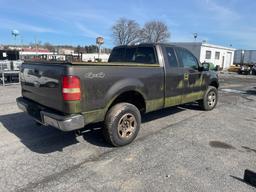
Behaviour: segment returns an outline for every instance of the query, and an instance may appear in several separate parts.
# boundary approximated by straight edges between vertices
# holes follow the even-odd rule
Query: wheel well
[[[216,81],[213,81],[208,85],[213,86],[218,89],[219,85]]]
[[[134,105],[138,108],[141,113],[144,113],[146,110],[146,106],[144,98],[139,92],[135,91],[127,91],[129,92],[125,92],[120,95],[114,100],[109,108],[118,103],[125,102],[130,103]]]

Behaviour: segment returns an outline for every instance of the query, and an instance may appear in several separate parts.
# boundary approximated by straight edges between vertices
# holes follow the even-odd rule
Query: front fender
[[[213,77],[215,78],[211,78],[210,81],[209,85],[215,85],[217,89],[218,87],[219,89],[219,81],[217,77]]]

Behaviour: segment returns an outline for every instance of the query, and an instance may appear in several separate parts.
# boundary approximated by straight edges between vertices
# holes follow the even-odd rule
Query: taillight
[[[62,92],[63,98],[65,101],[69,101],[80,100],[81,98],[81,92],[80,79],[78,77],[74,76],[64,76],[62,79]]]

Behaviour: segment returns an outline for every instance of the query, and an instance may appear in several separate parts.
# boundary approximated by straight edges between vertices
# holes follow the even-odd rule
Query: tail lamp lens
[[[64,76],[62,79],[62,91],[63,99],[66,101],[73,101],[80,100],[81,98],[81,90],[80,79],[78,77],[74,76]]]

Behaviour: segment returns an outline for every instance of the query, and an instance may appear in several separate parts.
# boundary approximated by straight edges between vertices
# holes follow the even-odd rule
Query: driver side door
[[[186,103],[198,100],[203,98],[205,88],[204,84],[205,78],[203,74],[199,69],[199,65],[198,61],[194,55],[186,49],[182,48],[176,48],[176,50],[178,57],[180,65],[182,66],[184,78],[183,79],[183,92],[182,96],[181,103]]]

